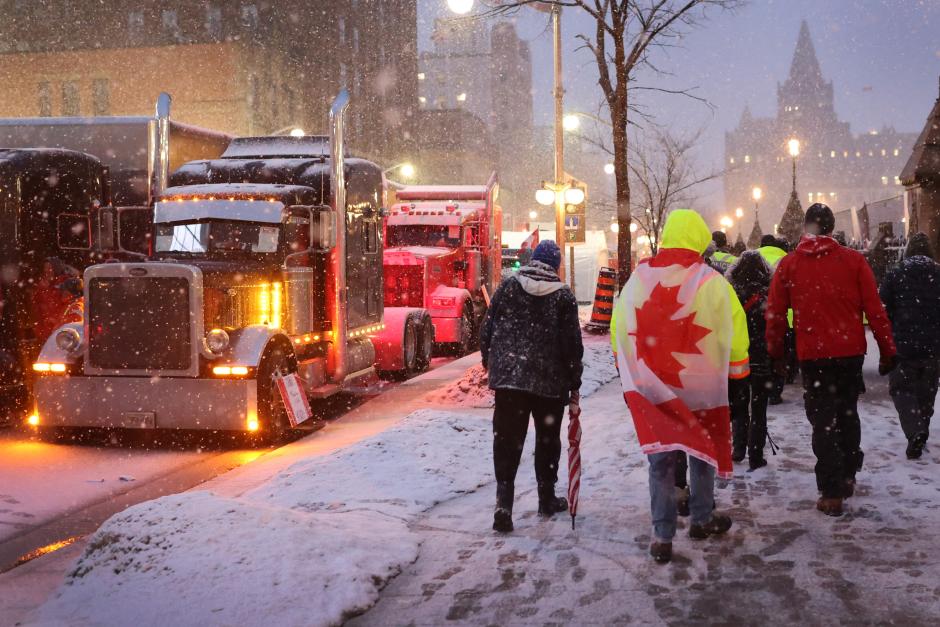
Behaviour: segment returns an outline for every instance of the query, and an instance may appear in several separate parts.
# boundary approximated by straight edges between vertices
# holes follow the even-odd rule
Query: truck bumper
[[[248,419],[257,420],[257,381],[253,379],[218,380],[214,379],[59,376],[46,376],[37,378],[35,391],[40,426],[217,430],[247,430]]]

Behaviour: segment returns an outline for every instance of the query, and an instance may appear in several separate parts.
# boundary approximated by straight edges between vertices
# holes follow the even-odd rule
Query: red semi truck
[[[499,284],[501,261],[501,211],[498,205],[498,185],[495,173],[485,185],[436,185],[407,186],[396,190],[396,201],[388,211],[384,226],[384,296],[386,332],[391,337],[400,337],[397,320],[404,319],[412,308],[422,308],[430,312],[433,328],[433,342],[436,350],[447,349],[462,354],[470,352],[476,344],[479,327],[488,305],[490,296]],[[377,351],[382,352],[384,345],[394,349],[395,343],[383,341],[384,334],[377,337]],[[422,338],[415,337],[419,346]]]

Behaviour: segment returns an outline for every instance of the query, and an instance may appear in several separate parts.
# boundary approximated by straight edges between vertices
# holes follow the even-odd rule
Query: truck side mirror
[[[62,213],[57,218],[57,241],[59,249],[68,250],[91,250],[91,221],[89,216],[78,214],[72,214]]]

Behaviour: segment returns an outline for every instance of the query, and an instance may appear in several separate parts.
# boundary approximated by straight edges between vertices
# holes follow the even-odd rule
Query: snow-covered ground
[[[904,442],[883,380],[869,375],[869,392],[861,404],[867,464],[843,519],[830,519],[816,512],[809,433],[796,386],[786,389],[787,403],[771,409],[770,430],[781,449],[767,468],[748,474],[742,466],[718,492],[719,507],[729,511],[736,522],[728,537],[697,543],[687,539],[682,521],[672,565],[657,566],[648,558],[649,526],[647,471],[617,382],[605,385],[584,403],[583,478],[578,527],[572,531],[567,515],[546,521],[537,518],[530,437],[517,483],[516,532],[499,536],[490,530],[493,500],[490,411],[457,407],[417,411],[387,431],[328,456],[301,461],[240,498],[224,498],[202,491],[168,497],[130,508],[101,527],[55,597],[41,609],[40,622],[105,625],[336,624],[361,612],[354,625],[689,623],[871,623],[932,624],[940,613],[940,566],[933,556],[940,537],[940,456],[930,451],[917,463],[904,459]],[[610,361],[585,360],[599,380],[614,378]]]

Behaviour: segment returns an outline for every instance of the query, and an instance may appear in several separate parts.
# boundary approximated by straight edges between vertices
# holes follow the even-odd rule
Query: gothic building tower
[[[725,213],[733,214],[736,208],[748,206],[754,186],[763,190],[762,214],[764,231],[775,232],[785,221],[793,233],[787,233],[788,238],[798,234],[803,207],[816,202],[825,202],[837,213],[837,229],[846,231],[849,239],[861,236],[852,232],[852,213],[868,203],[899,197],[902,191],[898,177],[916,137],[913,133],[898,133],[888,125],[857,136],[852,134],[849,124],[840,120],[836,112],[833,83],[826,78],[815,49],[808,24],[802,21],[788,75],[777,87],[777,110],[774,118],[756,117],[746,105],[737,128],[725,134]],[[792,159],[788,151],[788,142],[792,139],[799,140],[795,191],[791,176]],[[789,213],[784,221],[784,214],[789,205]]]

